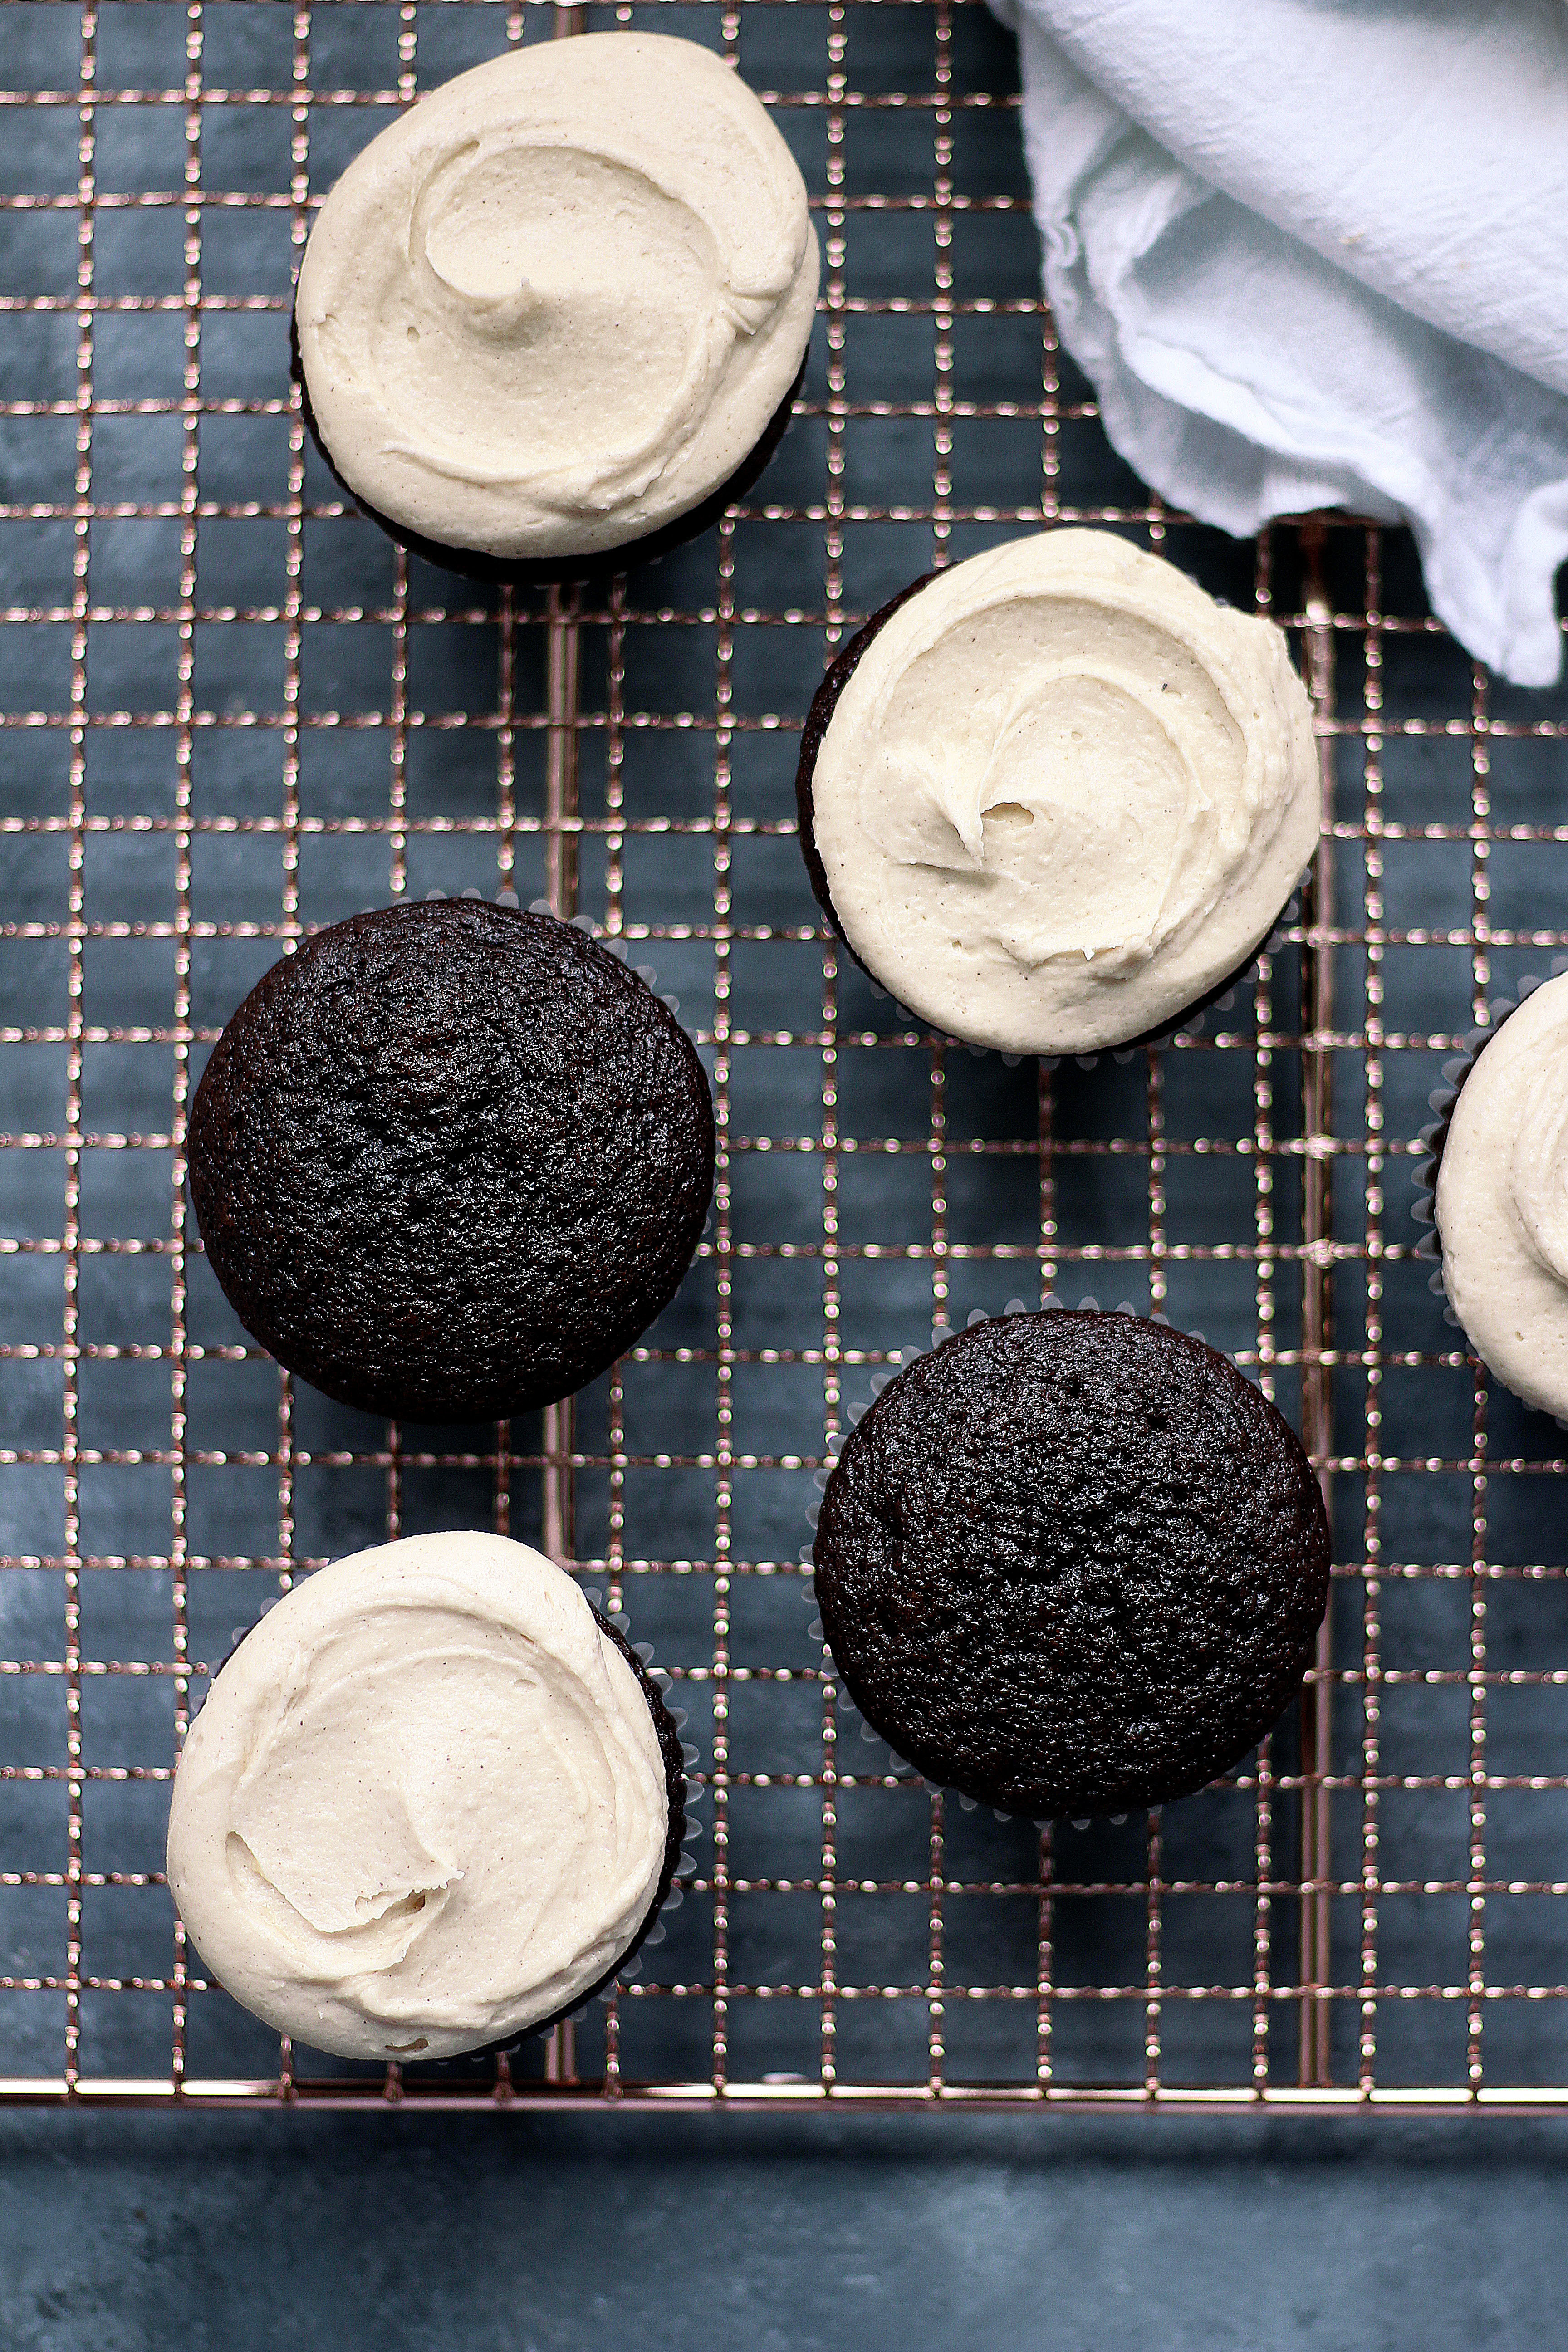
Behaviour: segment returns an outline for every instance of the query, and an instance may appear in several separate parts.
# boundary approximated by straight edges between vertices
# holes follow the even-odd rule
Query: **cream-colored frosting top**
[[[810,338],[820,264],[803,179],[785,142],[756,96],[707,48],[670,37],[614,32],[527,46],[466,72],[429,94],[373,141],[332,188],[314,224],[300,270],[295,316],[305,381],[321,436],[350,488],[393,520],[443,543],[521,560],[595,551],[646,535],[702,502],[751,453],[793,383]]]
[[[1447,1294],[1471,1345],[1494,1373],[1529,1404],[1561,1416],[1568,1415],[1568,974],[1532,992],[1485,1045],[1465,1078],[1453,1111],[1438,1170],[1436,1207]]]
[[[1273,927],[1318,842],[1321,788],[1309,700],[1277,627],[1220,606],[1177,569],[1105,530],[1058,528],[1003,545],[940,573],[880,627],[844,689],[819,748],[813,782],[813,829],[833,906],[853,950],[892,993],[922,1018],[968,1042],[1023,1053],[1083,1052],[1124,1042],[1159,1026],[1240,967]]]
[[[174,1897],[205,1963],[229,1992],[273,2027],[322,2050],[362,2059],[443,2058],[504,2037],[560,2010],[603,1976],[632,1942],[658,1886],[668,1825],[668,1791],[648,1700],[626,1660],[604,1636],[574,1581],[534,1550],[492,1535],[470,1532],[410,1538],[337,1561],[291,1591],[238,1645],[193,1724],[174,1776],[167,1867]]]

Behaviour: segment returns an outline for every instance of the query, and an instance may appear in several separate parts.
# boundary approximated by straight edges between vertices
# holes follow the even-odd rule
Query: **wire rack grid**
[[[1312,518],[1242,548],[1163,509],[1114,457],[1040,300],[1011,44],[976,0],[767,0],[563,11],[490,5],[45,5],[4,6],[0,759],[4,763],[0,1161],[0,2098],[89,2102],[995,2104],[1028,2107],[1562,2105],[1568,2097],[1565,1469],[1557,1430],[1489,1386],[1430,1294],[1411,1215],[1428,1092],[1492,998],[1563,948],[1564,699],[1496,686],[1430,620],[1407,541],[1346,517]],[[826,260],[821,323],[796,419],[763,483],[703,541],[595,594],[493,595],[403,557],[342,502],[306,440],[286,361],[289,284],[316,202],[354,152],[421,89],[515,42],[633,22],[708,41],[763,90],[806,172]],[[388,898],[466,889],[579,910],[677,994],[712,1076],[721,1149],[714,1222],[682,1295],[614,1375],[569,1406],[514,1425],[451,1433],[372,1423],[297,1387],[247,1341],[209,1276],[184,1201],[184,1118],[200,1061],[244,991],[305,929]],[[487,1522],[545,1544],[650,1651],[683,1712],[700,1829],[678,1906],[612,1999],[509,2063],[360,2071],[275,2041],[201,1976],[161,1876],[173,1758],[212,1667],[263,1601],[323,1559],[398,1531]],[[795,745],[824,657],[907,580],[1033,525],[1071,519],[1117,528],[1296,632],[1321,733],[1326,828],[1313,885],[1233,1003],[1166,1047],[1082,1069],[973,1055],[913,1026],[824,935],[792,835]],[[1040,1830],[927,1790],[873,1739],[835,1683],[810,1612],[808,1512],[841,1431],[878,1369],[968,1315],[1089,1292],[1204,1329],[1297,1418],[1334,1510],[1334,1602],[1302,1706],[1224,1784],[1147,1819]]]

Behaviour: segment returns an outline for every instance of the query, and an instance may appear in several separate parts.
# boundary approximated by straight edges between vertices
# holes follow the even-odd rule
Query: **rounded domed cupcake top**
[[[530,1548],[489,1534],[468,1532],[409,1538],[336,1562],[294,1588],[245,1638],[219,1674],[188,1735],[175,1776],[167,1844],[170,1888],[204,1962],[232,1995],[279,2031],[341,2055],[370,2059],[442,2058],[504,2038],[554,2015],[595,1988],[637,1939],[667,1880],[672,1808],[665,1759],[648,1691],[568,1577]]]
[[[436,1423],[494,1419],[570,1394],[607,1368],[673,1298],[699,1243],[712,1189],[715,1135],[707,1078],[691,1040],[645,982],[572,923],[466,898],[400,904],[357,916],[310,937],[265,975],[227,1024],[197,1087],[189,1133],[190,1185],[208,1262],[242,1322],[281,1362],[331,1396],[366,1410]]]
[[[434,541],[513,560],[590,552],[644,536],[700,503],[752,450],[795,380],[810,336],[820,264],[801,173],[762,103],[720,58],[693,42],[618,31],[530,45],[468,71],[427,95],[359,154],[321,207],[300,270],[295,314],[300,363],[317,428],[349,488],[392,520]]]
[[[938,573],[879,618],[837,694],[801,793],[827,900],[850,948],[881,984],[923,1018],[969,1042],[1022,1053],[1094,1051],[1151,1032],[1237,973],[1273,927],[1317,844],[1321,785],[1308,696],[1272,624],[1221,607],[1183,572],[1108,531],[1061,528],[1006,544]]]
[[[1484,1045],[1460,1087],[1442,1147],[1434,1202],[1447,1295],[1469,1341],[1492,1371],[1528,1403],[1556,1415],[1568,1415],[1568,973],[1534,989]]]
[[[883,1391],[846,1442],[824,1493],[815,1548],[816,1597],[835,1663],[866,1720],[929,1779],[1013,1812],[1038,1817],[1119,1812],[1189,1793],[1237,1763],[1277,1719],[1307,1667],[1329,1590],[1330,1535],[1319,1486],[1299,1442],[1275,1406],[1222,1355],[1170,1326],[1122,1314],[1051,1310],[977,1323],[911,1364]]]

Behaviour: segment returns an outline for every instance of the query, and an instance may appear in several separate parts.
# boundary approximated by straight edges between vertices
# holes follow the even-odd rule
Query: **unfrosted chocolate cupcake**
[[[784,431],[802,373],[815,312],[820,258],[800,170],[763,105],[721,59],[694,42],[618,31],[529,45],[458,76],[391,124],[355,159],[321,207],[300,269],[293,338],[308,420],[330,467],[370,516],[406,546],[452,568],[501,579],[560,578],[619,568],[701,530],[755,479]]]
[[[461,898],[386,907],[318,932],[266,973],[225,1028],[195,1092],[189,1133],[190,1187],[207,1258],[242,1323],[279,1360],[329,1395],[368,1411],[435,1423],[500,1418],[572,1393],[608,1368],[674,1297],[700,1241],[713,1184],[715,1138],[707,1077],[689,1036],[645,982],[576,927],[549,916]]]
[[[816,1596],[834,1661],[866,1721],[928,1779],[1008,1811],[1038,1818],[1119,1813],[1190,1793],[1235,1765],[1279,1718],[1308,1667],[1329,1592],[1330,1534],[1318,1484],[1289,1423],[1226,1357],[1171,1327],[1121,1313],[1051,1310],[982,1321],[913,1361],[882,1392],[846,1442],[825,1491],[815,1549]]]

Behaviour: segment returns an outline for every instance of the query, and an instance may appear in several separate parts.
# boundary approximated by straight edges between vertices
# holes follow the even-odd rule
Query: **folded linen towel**
[[[1568,8],[1555,0],[992,0],[1021,40],[1026,142],[1043,244],[1045,284],[1065,346],[1094,383],[1110,440],[1162,497],[1241,536],[1274,515],[1336,505],[1412,526],[1434,611],[1471,652],[1518,684],[1549,685],[1562,666],[1553,576],[1568,553]]]

